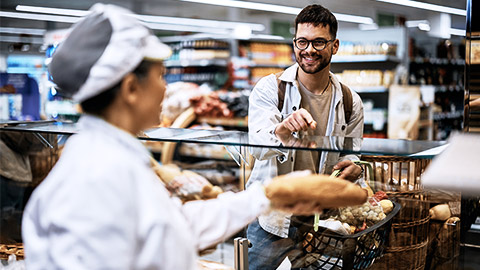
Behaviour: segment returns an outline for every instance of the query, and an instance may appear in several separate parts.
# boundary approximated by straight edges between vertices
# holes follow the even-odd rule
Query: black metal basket
[[[362,231],[351,235],[342,235],[328,229],[320,227],[316,233],[313,228],[313,218],[307,222],[296,220],[292,216],[292,222],[297,223],[298,231],[303,240],[301,250],[301,254],[297,254],[295,260],[297,265],[294,267],[309,269],[365,269],[371,266],[376,259],[382,256],[385,244],[390,232],[393,217],[398,213],[401,207],[399,203],[393,202],[394,206],[393,210],[381,221]]]

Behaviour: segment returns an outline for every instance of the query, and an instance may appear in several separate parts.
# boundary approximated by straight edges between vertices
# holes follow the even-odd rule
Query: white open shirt
[[[35,191],[29,201],[24,213],[22,230],[28,269],[196,269],[197,251],[227,238],[256,218],[259,214],[268,209],[269,202],[260,186],[241,193],[227,193],[214,200],[190,202],[182,205],[179,200],[173,199],[151,169],[149,164],[149,152],[136,138],[99,118],[86,115],[79,120],[80,132],[69,139],[58,162],[49,175]]]

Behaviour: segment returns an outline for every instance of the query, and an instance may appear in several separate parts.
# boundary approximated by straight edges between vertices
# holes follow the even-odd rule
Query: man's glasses
[[[306,50],[311,42],[313,47],[313,48],[318,51],[321,51],[325,49],[328,43],[334,41],[335,39],[330,40],[318,39],[312,40],[308,40],[304,38],[299,38],[293,40],[296,47],[300,50]]]

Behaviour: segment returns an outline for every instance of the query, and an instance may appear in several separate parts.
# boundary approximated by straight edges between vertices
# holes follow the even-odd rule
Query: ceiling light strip
[[[59,15],[63,15],[81,17],[88,15],[91,11],[85,10],[67,9],[59,8],[41,7],[37,6],[17,5],[16,8],[17,11],[33,12],[38,13],[52,14]]]
[[[297,15],[301,10],[301,8],[284,6],[272,4],[259,3],[253,2],[238,1],[232,0],[181,0],[181,1],[197,3],[215,5],[222,6],[239,8],[257,10],[273,12],[284,13],[288,14]]]
[[[156,16],[146,15],[133,15],[143,21],[152,23],[173,24],[189,26],[198,26],[215,28],[230,29],[234,29],[239,26],[246,26],[250,27],[254,31],[262,31],[266,28],[263,24],[247,23],[236,22],[222,21],[211,20],[197,19],[184,18],[176,17]]]
[[[433,11],[452,14],[462,16],[466,16],[466,10],[438,5],[427,3],[409,0],[376,0],[376,1],[394,4],[406,6],[416,8]]]
[[[247,9],[288,14],[297,15],[302,9],[302,8],[270,4],[254,2],[250,2],[233,0],[180,0],[180,1],[197,3],[214,5]],[[366,24],[373,24],[374,22],[372,18],[368,17],[360,16],[338,13],[333,13],[337,19],[337,20],[347,22],[359,23]]]
[[[421,24],[429,24],[429,21],[427,20],[410,20],[405,22],[405,26],[409,28],[417,27]]]
[[[140,20],[151,23],[155,23],[176,25],[180,25],[202,27],[218,28],[227,29],[234,29],[239,26],[246,26],[250,27],[254,31],[261,31],[265,30],[264,24],[223,21],[199,19],[195,19],[176,17],[145,15],[136,14],[132,16],[134,16]],[[91,11],[71,9],[55,8],[33,6],[17,5],[16,10],[21,11],[41,13],[49,14],[73,16],[80,17],[88,15]]]
[[[373,24],[374,22],[374,20],[372,18],[368,17],[352,15],[337,13],[333,13],[335,16],[337,20],[347,22],[363,24]]]
[[[462,36],[466,36],[466,30],[462,29],[460,29],[450,28],[450,31],[449,31],[451,35]]]
[[[4,17],[16,19],[27,19],[31,20],[50,21],[59,22],[70,23],[74,23],[80,20],[80,18],[76,17],[67,16],[49,15],[44,14],[28,13],[14,12],[10,12],[0,11],[0,17]]]
[[[227,30],[229,29],[216,28],[198,27],[182,25],[167,24],[153,23],[146,22],[145,24],[150,28],[156,30],[163,30],[181,32],[200,32],[217,34],[221,34],[223,35],[228,34],[232,31]]]

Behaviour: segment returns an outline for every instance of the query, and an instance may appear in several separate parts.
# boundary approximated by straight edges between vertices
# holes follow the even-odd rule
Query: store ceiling
[[[210,5],[186,2],[178,0],[108,0],[103,3],[111,3],[126,7],[139,14],[171,16],[190,18],[208,19],[262,23],[268,28],[272,20],[290,22],[294,20],[294,15],[234,8],[230,8]],[[331,12],[372,17],[375,21],[379,13],[404,17],[408,20],[421,20],[426,19],[439,13],[380,2],[375,0],[319,0],[315,1],[299,0],[294,2],[287,0],[256,0],[250,2],[258,2],[298,7],[300,8],[313,3],[318,3],[330,8]],[[16,5],[25,5],[74,9],[86,10],[97,1],[89,0],[74,1],[56,0],[0,0],[0,11],[16,12]],[[0,17],[0,27],[47,29],[60,29],[70,27],[66,23],[38,21]],[[462,9],[466,9],[466,0],[420,0],[418,1]],[[465,29],[465,16],[451,15],[452,28]],[[358,28],[358,24],[340,22],[340,28]],[[0,38],[6,39],[14,34],[0,33]],[[4,42],[0,43],[0,52],[5,46]]]

